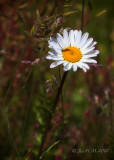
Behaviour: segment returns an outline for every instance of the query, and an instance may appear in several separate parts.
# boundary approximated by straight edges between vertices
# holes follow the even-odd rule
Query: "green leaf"
[[[62,15],[64,16],[68,16],[77,12],[78,11],[69,11],[71,12],[67,12]]]
[[[102,15],[108,11],[106,10],[105,10],[101,11],[101,12],[97,14],[95,18],[96,18]]]
[[[47,22],[54,18],[54,16],[51,16],[49,17],[45,19],[44,19],[43,23],[46,22]]]
[[[22,9],[26,7],[27,7],[28,3],[25,3],[21,5],[17,8],[19,9]]]
[[[40,159],[48,152],[55,146],[58,144],[59,144],[60,140],[56,141],[43,152],[40,158]]]
[[[68,8],[73,6],[71,5],[66,4],[65,6],[64,4],[64,8]]]
[[[91,23],[91,22],[95,20],[108,11],[106,10],[104,10],[102,11],[95,16],[89,21],[88,20],[88,24],[86,26]]]
[[[30,32],[30,36],[32,37],[36,30],[36,26],[34,24]]]
[[[57,18],[63,16],[68,16],[77,12],[78,11],[70,11],[72,12],[67,12],[62,15],[63,14],[60,14],[56,15]],[[52,16],[51,16],[43,20],[45,21],[42,22],[46,22],[49,21],[55,17],[55,15],[54,15]]]
[[[51,26],[51,28],[52,32],[55,28],[57,23],[56,24],[56,20]]]
[[[17,10],[17,13],[19,18],[21,22],[25,24],[25,21],[23,16],[19,10]]]
[[[36,14],[37,22],[40,27],[42,24],[42,23],[39,11],[37,9]]]
[[[29,34],[25,29],[24,33],[28,38],[29,36]]]

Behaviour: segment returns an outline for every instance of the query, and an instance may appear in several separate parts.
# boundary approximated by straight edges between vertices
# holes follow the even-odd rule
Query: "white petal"
[[[93,42],[88,46],[89,47],[87,48],[92,47],[97,44],[96,40],[95,42]]]
[[[65,66],[64,66],[63,70],[64,68],[64,72],[65,71],[69,70],[67,69],[67,65]]]
[[[50,68],[53,68],[63,63],[63,61],[55,61],[57,62],[53,62],[50,66]]]
[[[65,40],[69,39],[67,30],[65,28],[63,31],[63,36],[64,40]]]
[[[92,42],[93,40],[93,38],[89,38],[85,44],[83,45],[82,50],[86,49]]]
[[[57,32],[57,41],[59,45],[60,45],[62,49],[65,49],[66,47],[63,37],[59,34]]]
[[[50,60],[53,59],[52,56],[49,55],[45,58]]]
[[[81,63],[84,68],[89,69],[90,68],[88,64],[84,63]]]
[[[58,55],[57,51],[56,53],[55,50],[51,49],[53,50],[47,52],[51,55]]]
[[[74,33],[74,40],[76,40],[77,39],[78,31],[79,30],[75,30]]]
[[[88,48],[84,50],[79,49],[82,51],[82,54],[85,54],[93,50],[94,50],[95,47],[91,47],[89,48]]]
[[[57,43],[57,41],[54,37],[50,37],[50,40],[48,42],[50,41],[51,43],[51,41]]]
[[[59,45],[58,43],[53,42],[49,42],[49,46],[48,47],[52,49],[54,47],[59,48],[57,49],[62,49]]]
[[[69,62],[64,61],[63,66],[66,66],[68,63]]]
[[[54,55],[53,51],[51,51],[47,52],[51,55]]]
[[[84,72],[87,72],[87,69],[84,67],[82,68]]]
[[[74,31],[72,30],[70,30],[69,35],[70,45],[73,46],[74,46]]]
[[[67,30],[64,29],[63,33],[63,37],[66,45],[67,47],[71,45],[70,44],[68,33]]]
[[[91,54],[87,55],[87,54],[82,57],[85,58],[96,57],[98,55],[96,54]]]
[[[80,45],[78,46],[82,47],[85,43],[86,42],[89,35],[89,33],[85,33],[82,37],[80,43]]]
[[[50,66],[50,68],[53,68],[57,66],[57,62],[53,62]]]
[[[60,49],[61,49],[61,48],[57,42],[57,41],[54,37],[50,37],[50,40],[48,41],[49,45],[49,48],[51,48],[55,46]]]
[[[76,62],[76,64],[79,68],[83,68],[82,64],[80,62]]]
[[[74,33],[74,46],[77,38],[78,32],[78,30],[75,30]]]
[[[70,70],[71,69],[73,64],[72,63],[68,63],[67,65],[67,69]]]
[[[65,62],[63,61],[58,61],[57,64],[60,65],[61,64]]]
[[[77,69],[77,68],[76,64],[73,64],[73,71],[76,71]]]
[[[58,54],[62,54],[62,51],[59,49],[55,47],[53,47],[53,50]]]
[[[61,57],[56,58],[58,59],[52,59],[55,60],[65,60]]]
[[[99,53],[99,51],[97,50],[93,50],[89,52],[88,52],[85,54],[83,55],[89,55],[94,54],[98,55]]]
[[[62,57],[63,59],[63,55],[61,54],[57,54],[58,57]]]
[[[47,53],[49,53],[51,55],[59,56],[62,55],[62,51],[61,53],[58,53],[53,49]],[[57,48],[57,50],[58,50],[58,49]]]
[[[93,59],[84,59],[82,58],[80,62],[84,62],[91,63],[97,63],[97,61]]]
[[[87,71],[85,67],[83,66],[81,62],[77,62],[76,65],[80,68],[84,70],[85,73]]]
[[[80,31],[78,31],[77,37],[75,41],[75,46],[79,48],[79,44],[81,39],[82,32]]]
[[[61,57],[55,56],[57,57],[52,57],[52,60],[56,60],[54,61],[59,60],[63,60],[63,57]]]
[[[45,58],[47,59],[52,60],[63,60],[63,57],[58,56],[49,55]]]
[[[73,64],[68,62],[65,66],[63,63],[64,67],[64,69],[63,67],[64,71],[67,71],[71,69]]]

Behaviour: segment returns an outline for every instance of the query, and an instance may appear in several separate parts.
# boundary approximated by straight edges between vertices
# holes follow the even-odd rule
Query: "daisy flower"
[[[94,38],[88,38],[89,34],[87,32],[82,35],[82,31],[80,30],[70,30],[69,34],[64,28],[63,34],[63,38],[58,32],[56,38],[56,40],[54,37],[50,37],[50,40],[48,41],[49,45],[50,50],[51,49],[48,53],[50,54],[45,58],[47,59],[56,61],[50,65],[50,68],[53,68],[61,64],[63,64],[64,68],[63,67],[64,71],[69,71],[67,70],[73,69],[74,72],[75,70],[76,72],[77,68],[81,68],[85,73],[89,68],[89,65],[86,63],[97,63],[97,61],[92,58],[95,57],[99,54],[99,50],[95,50],[95,44],[98,42],[94,42],[93,39]]]

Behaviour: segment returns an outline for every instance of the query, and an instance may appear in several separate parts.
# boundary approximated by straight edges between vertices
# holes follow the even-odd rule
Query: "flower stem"
[[[63,129],[64,127],[64,109],[63,102],[63,98],[62,89],[61,91],[61,103],[62,115],[62,119]],[[61,83],[61,78],[60,65],[59,67],[59,79]]]
[[[61,81],[60,85],[58,89],[58,91],[53,104],[52,109],[52,114],[50,114],[48,119],[44,134],[42,138],[41,144],[39,150],[38,157],[37,155],[37,160],[39,160],[42,154],[44,146],[48,132],[50,128],[51,121],[53,117],[53,115],[55,111],[57,104],[59,100],[60,95],[65,81],[68,73],[68,70],[66,73],[65,71]]]

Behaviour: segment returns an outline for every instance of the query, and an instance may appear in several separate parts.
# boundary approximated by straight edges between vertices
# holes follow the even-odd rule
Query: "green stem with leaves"
[[[60,94],[61,96],[63,86],[67,76],[68,72],[68,71],[63,73],[65,74],[63,76],[59,87],[58,90],[54,103],[52,107],[52,115],[51,113],[48,119],[48,120],[44,134],[42,138],[41,144],[39,148],[39,152],[37,158],[37,160],[40,160],[41,156],[43,152],[44,145],[46,140],[46,138],[48,134],[48,132],[50,128],[51,123],[53,116],[54,113],[57,106],[57,104],[59,100]],[[83,30],[83,26],[84,16],[84,4],[85,0],[82,0],[82,9],[81,24],[81,30]]]

